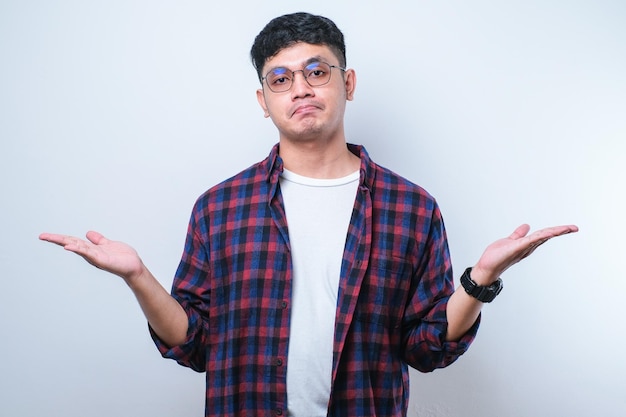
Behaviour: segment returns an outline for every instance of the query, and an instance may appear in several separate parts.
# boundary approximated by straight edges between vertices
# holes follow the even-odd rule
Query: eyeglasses
[[[286,68],[282,67],[275,68],[269,71],[261,80],[265,80],[269,88],[272,92],[279,93],[288,91],[292,87],[296,72],[302,72],[304,78],[311,87],[317,87],[327,85],[331,78],[332,68],[336,68],[344,72],[347,69],[323,62],[316,61],[306,65],[303,69],[292,71]]]

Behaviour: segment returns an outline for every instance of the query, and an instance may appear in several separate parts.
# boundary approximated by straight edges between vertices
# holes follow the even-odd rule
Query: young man
[[[40,238],[63,246],[99,267],[122,277],[134,292],[148,320],[152,336],[162,354],[207,375],[206,415],[225,416],[405,416],[408,402],[408,365],[425,372],[449,365],[465,352],[477,332],[481,303],[491,301],[501,289],[500,274],[550,238],[578,230],[575,226],[551,227],[528,235],[528,225],[520,226],[513,234],[490,245],[473,268],[467,268],[462,279],[463,286],[455,291],[444,226],[436,201],[418,186],[373,163],[363,147],[345,143],[344,124],[345,103],[353,98],[357,80],[354,70],[346,68],[344,37],[331,20],[303,12],[274,18],[257,37],[250,53],[262,85],[256,94],[261,107],[278,129],[279,141],[266,159],[207,191],[196,201],[189,225],[185,248],[170,294],[155,279],[132,248],[89,231],[86,240],[61,235],[43,234]]]

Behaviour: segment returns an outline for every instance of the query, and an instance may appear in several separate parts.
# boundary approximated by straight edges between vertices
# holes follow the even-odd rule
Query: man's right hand
[[[82,257],[89,263],[98,268],[122,277],[129,285],[143,273],[145,269],[144,265],[136,251],[131,247],[123,242],[113,241],[109,240],[99,233],[94,231],[90,231],[86,235],[87,240],[71,236],[57,234],[43,233],[39,236],[39,239],[56,244],[63,247],[64,249],[75,253]]]
[[[42,240],[56,244],[82,257],[88,262],[98,268],[117,275],[124,279],[135,295],[148,321],[158,336],[169,346],[176,346],[185,342],[188,329],[188,322],[187,315],[181,306],[162,286],[144,265],[136,251],[128,245],[122,242],[108,240],[99,233],[91,231],[86,234],[87,240],[65,235],[43,233],[38,237]]]

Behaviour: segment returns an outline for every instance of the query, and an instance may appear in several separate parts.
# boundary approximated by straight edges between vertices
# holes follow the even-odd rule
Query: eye
[[[270,83],[273,85],[280,85],[289,82],[289,80],[288,78],[283,76],[284,77],[272,78],[270,79]]]
[[[282,85],[287,84],[291,81],[290,77],[287,75],[289,71],[285,68],[276,68],[268,73],[266,78],[269,84],[273,86],[278,86]]]
[[[317,62],[309,64],[305,67],[306,77],[309,78],[324,78],[326,75],[328,70],[326,69],[324,64]]]
[[[321,77],[324,76],[325,73],[326,72],[320,69],[316,69],[318,70],[311,71],[309,74],[309,76],[317,77]]]

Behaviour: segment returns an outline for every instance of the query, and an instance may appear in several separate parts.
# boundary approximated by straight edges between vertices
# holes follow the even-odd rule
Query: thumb
[[[516,240],[523,237],[527,235],[531,227],[527,224],[523,224],[518,227],[515,230],[509,237],[510,238],[514,240]]]
[[[86,237],[88,240],[96,245],[102,244],[107,242],[108,240],[101,234],[95,231],[88,231],[86,235]]]

